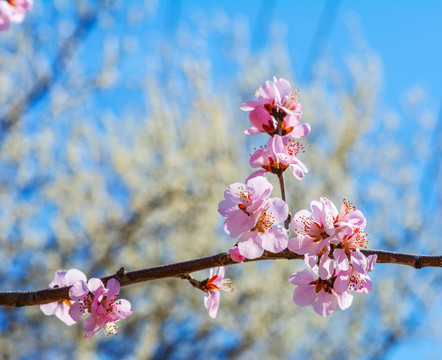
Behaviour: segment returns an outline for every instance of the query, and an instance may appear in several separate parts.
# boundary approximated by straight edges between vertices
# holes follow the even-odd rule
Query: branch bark
[[[106,284],[109,279],[114,278],[120,282],[121,286],[125,286],[141,282],[174,277],[184,279],[188,279],[188,275],[193,272],[219,266],[226,266],[236,264],[227,253],[221,253],[211,256],[192,260],[133,271],[125,273],[124,268],[122,268],[113,275],[108,276],[100,279]],[[17,307],[37,305],[69,299],[69,287],[64,287],[23,292],[21,291],[8,291],[0,292],[0,305]],[[391,263],[411,266],[417,269],[425,267],[442,267],[442,255],[420,255],[399,253],[377,250],[360,250],[365,256],[376,254],[378,263]],[[264,260],[295,259],[303,259],[304,256],[293,253],[287,249],[279,253],[264,252],[263,256],[252,260],[245,260],[245,262],[251,262]]]

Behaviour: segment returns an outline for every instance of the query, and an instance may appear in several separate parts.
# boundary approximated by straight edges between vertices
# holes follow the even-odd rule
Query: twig
[[[111,278],[115,278],[120,282],[121,286],[125,286],[137,283],[166,278],[175,277],[188,280],[194,287],[201,288],[201,283],[189,276],[190,273],[197,271],[219,266],[224,266],[236,264],[227,253],[221,253],[216,255],[173,264],[159,266],[125,273],[123,268],[119,270],[116,274],[100,279],[105,283]],[[63,300],[69,298],[69,287],[57,288],[26,292],[12,291],[0,292],[0,305],[16,307],[38,305]],[[399,253],[377,250],[360,250],[367,256],[377,254],[377,263],[392,263],[406,265],[419,269],[423,267],[442,267],[442,255],[419,255]],[[275,254],[266,251],[263,256],[252,260],[244,260],[248,262],[265,260],[294,259],[302,259],[304,255],[298,255],[286,249],[279,253]]]

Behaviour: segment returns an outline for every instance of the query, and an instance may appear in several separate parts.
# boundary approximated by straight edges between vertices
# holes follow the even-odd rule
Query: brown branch
[[[194,286],[200,283],[192,278],[188,275],[193,272],[219,266],[224,266],[236,264],[227,253],[221,253],[216,255],[173,264],[159,266],[125,273],[122,267],[116,274],[102,278],[105,284],[109,279],[114,278],[118,280],[122,286],[164,278],[176,277],[188,280]],[[15,291],[0,292],[0,305],[18,307],[44,304],[69,298],[69,287],[46,289],[42,290],[25,292]],[[419,255],[399,253],[376,250],[361,250],[366,255],[378,254],[377,263],[392,263],[406,265],[419,269],[423,267],[442,267],[442,255],[431,256],[429,255]],[[248,262],[265,260],[292,259],[302,259],[303,255],[296,254],[286,249],[279,253],[275,254],[266,251],[263,256],[252,260],[244,260]]]

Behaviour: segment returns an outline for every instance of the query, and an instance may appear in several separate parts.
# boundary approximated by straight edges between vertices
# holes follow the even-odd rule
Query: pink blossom
[[[294,289],[293,302],[299,306],[312,306],[315,312],[324,317],[328,316],[339,306],[343,311],[351,305],[353,297],[351,293],[346,290],[341,293],[337,293],[333,288],[333,284],[334,278],[326,280],[319,278],[315,278],[309,270],[305,269],[290,276],[289,281],[293,284],[298,286]]]
[[[251,230],[242,234],[238,241],[238,247],[241,255],[248,259],[253,259],[261,256],[265,250],[266,250],[276,253],[282,251],[287,247],[288,237],[287,230],[282,226],[276,224],[283,222],[288,217],[288,206],[282,199],[276,198],[271,198],[268,202],[266,207],[259,217],[255,224]]]
[[[329,244],[337,244],[341,243],[341,246],[345,246],[347,250],[351,248],[355,249],[361,247],[366,247],[363,245],[354,247],[356,242],[362,244],[365,240],[361,236],[350,239],[355,233],[361,231],[366,225],[366,221],[364,216],[361,211],[357,210],[350,202],[344,199],[343,204],[339,212],[333,203],[325,197],[321,197],[319,201],[311,201],[312,212],[306,210],[302,210],[296,213],[291,222],[291,226],[297,236],[289,240],[288,246],[289,250],[299,254],[317,255]]]
[[[224,229],[228,235],[234,238],[251,229],[255,224],[262,211],[261,210],[266,204],[273,187],[264,177],[257,177],[246,182],[246,184],[239,183],[235,183],[229,186],[224,193],[225,199],[219,203],[218,211],[222,216],[226,218],[224,225]]]
[[[335,220],[335,227],[340,228],[345,228],[348,230],[347,233],[352,231],[358,228],[363,229],[366,225],[366,220],[364,216],[361,211],[356,209],[356,207],[349,201],[343,198],[343,204],[342,204],[338,215]]]
[[[225,271],[225,266],[210,269],[209,279],[206,280],[206,282],[202,282],[201,289],[207,293],[204,298],[204,303],[210,317],[216,318],[220,300],[220,295],[219,290],[232,292],[231,283],[231,279],[224,279]]]
[[[287,80],[274,78],[274,81],[267,81],[257,90],[257,100],[245,102],[241,106],[241,110],[249,112],[249,117],[252,127],[246,130],[245,133],[252,135],[265,132],[271,135],[278,134],[278,122],[281,122],[281,131],[280,135],[286,135],[290,134],[292,137],[299,138],[306,136],[310,131],[310,126],[305,123],[300,123],[301,114],[301,110],[298,93],[290,84]]]
[[[351,262],[356,269],[356,270],[362,273],[365,272],[365,268],[367,264],[367,260],[365,256],[358,250],[362,248],[366,248],[366,244],[368,240],[365,233],[363,229],[356,229],[353,233],[339,237],[343,240],[335,246],[340,246],[334,250],[333,256],[336,261],[337,269],[342,270],[347,270]]]
[[[339,212],[331,201],[324,197],[320,197],[320,201],[311,201],[311,207],[312,211],[304,210],[298,211],[294,216],[291,222],[291,228],[298,235],[290,239],[288,243],[288,249],[293,252],[300,254],[316,255],[323,251],[325,247],[329,245],[332,239],[331,236],[335,235],[335,230],[334,221]]]
[[[5,1],[1,0],[0,3],[0,32],[8,29],[10,25],[10,22],[21,23],[24,19],[26,12],[30,10],[33,4],[33,0],[9,0]]]
[[[269,140],[265,147],[257,149],[251,157],[250,160],[250,165],[254,168],[261,168],[264,170],[259,170],[252,174],[249,179],[259,176],[265,176],[268,172],[278,175],[282,174],[288,167],[295,177],[301,181],[304,177],[304,173],[308,172],[308,170],[304,164],[298,159],[297,155],[301,152],[303,152],[303,146],[288,137],[282,137],[278,135],[273,135]]]
[[[118,327],[114,322],[123,319],[132,314],[130,302],[124,299],[115,300],[120,290],[120,283],[115,279],[110,279],[107,283],[107,289],[99,278],[91,278],[87,284],[83,281],[79,281],[75,282],[69,292],[70,298],[76,301],[71,307],[69,313],[74,320],[78,321],[86,311],[90,315],[84,320],[83,327],[86,332],[85,339],[90,338],[102,328],[107,336],[111,333],[116,335]]]
[[[372,255],[365,257],[360,251],[352,251],[350,255],[350,260],[348,268],[344,270],[345,269],[338,268],[338,272],[336,275],[336,279],[334,283],[334,289],[338,292],[342,292],[348,289],[361,293],[368,293],[372,287],[372,283],[370,277],[366,274],[372,271],[375,265],[377,259],[377,255]]]
[[[69,326],[70,326],[77,322],[69,315],[69,310],[73,302],[69,300],[61,300],[61,301],[40,305],[40,308],[45,315],[49,316],[54,315]],[[57,288],[62,287],[69,286],[73,285],[76,281],[87,281],[86,275],[79,270],[75,269],[70,269],[69,271],[63,270],[57,270],[53,279],[48,286],[51,288]]]
[[[242,263],[245,259],[245,257],[241,255],[239,249],[237,245],[236,244],[233,248],[229,249],[228,253],[230,254],[232,260],[236,262]]]

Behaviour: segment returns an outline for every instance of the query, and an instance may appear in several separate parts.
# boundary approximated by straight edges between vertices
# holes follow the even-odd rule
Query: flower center
[[[260,217],[255,226],[250,230],[253,231],[257,231],[260,233],[265,233],[266,230],[272,226],[275,221],[274,217],[271,213],[267,214],[267,212],[263,212]]]

